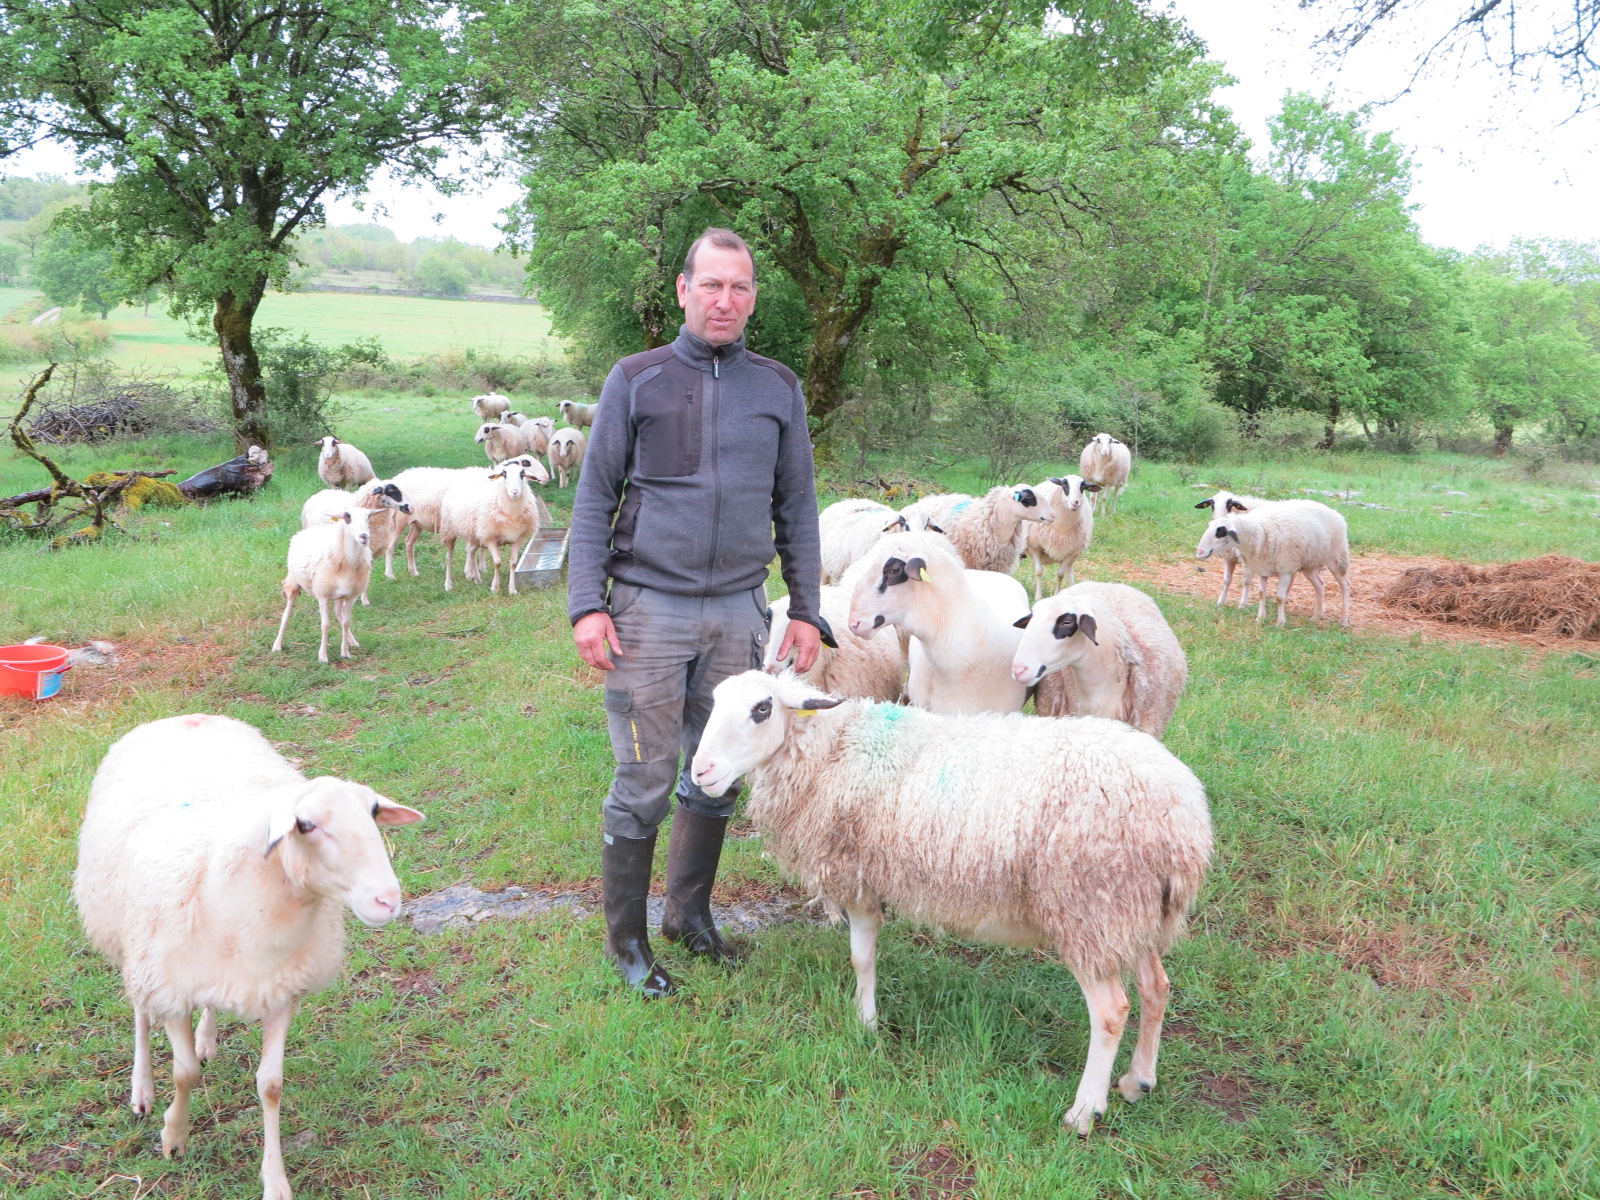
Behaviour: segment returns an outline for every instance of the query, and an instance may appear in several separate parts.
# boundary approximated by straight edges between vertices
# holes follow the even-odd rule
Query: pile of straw
[[[1600,564],[1554,554],[1482,569],[1460,564],[1442,568],[1409,568],[1380,598],[1389,607],[1409,610],[1438,620],[1567,638],[1600,638]]]

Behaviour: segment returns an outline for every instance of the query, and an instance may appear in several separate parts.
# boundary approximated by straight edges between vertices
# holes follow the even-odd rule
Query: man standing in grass
[[[812,453],[802,392],[793,371],[747,350],[742,336],[757,299],[753,256],[744,241],[729,230],[708,229],[690,246],[676,289],[686,322],[672,344],[622,359],[603,385],[575,498],[570,537],[569,610],[575,643],[584,661],[608,673],[603,700],[617,769],[604,805],[603,874],[608,953],[628,983],[655,997],[672,992],[674,983],[650,952],[645,907],[658,828],[678,795],[669,848],[663,936],[720,963],[738,958],[711,921],[710,895],[735,794],[712,800],[694,784],[688,769],[719,681],[761,664],[771,620],[763,582],[775,552],[790,593],[790,624],[779,658],[794,648],[801,671],[811,667],[819,648],[820,553]]]

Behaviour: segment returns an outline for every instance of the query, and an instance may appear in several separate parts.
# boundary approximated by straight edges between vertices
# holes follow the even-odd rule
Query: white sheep
[[[73,892],[89,940],[119,969],[134,1015],[134,1054],[130,1106],[145,1115],[156,1103],[149,1040],[151,1025],[161,1023],[172,1043],[174,1098],[164,1117],[161,1145],[164,1157],[183,1156],[190,1134],[189,1102],[203,1063],[215,1055],[218,1009],[263,1024],[262,1056],[255,1081],[263,1112],[262,1180],[265,1200],[292,1200],[279,1140],[284,1047],[297,1000],[332,983],[343,961],[344,908],[374,929],[388,924],[401,910],[401,892],[378,827],[420,822],[424,815],[359,784],[326,776],[308,780],[283,759],[257,729],[229,717],[194,714],[141,724],[111,746],[95,775],[81,831]],[[195,1009],[204,1010],[197,1037],[192,1023]]]
[[[905,523],[905,532],[915,533],[928,531],[943,532],[952,512],[972,503],[975,498],[964,493],[940,493],[924,497],[901,509],[900,514]]]
[[[581,466],[586,448],[585,434],[575,428],[567,427],[558,431],[550,438],[547,451],[552,469],[556,472],[559,488],[567,488],[570,478],[575,484],[577,472]]]
[[[869,1028],[876,1026],[876,941],[886,908],[907,919],[987,943],[1054,950],[1076,977],[1087,1002],[1091,1030],[1085,1068],[1064,1124],[1087,1136],[1106,1106],[1112,1071],[1129,1010],[1122,977],[1136,972],[1141,1011],[1131,1070],[1118,1081],[1118,1092],[1131,1103],[1154,1089],[1161,1027],[1170,991],[1161,958],[1182,933],[1211,856],[1212,832],[1204,789],[1193,773],[1156,740],[1123,724],[1095,718],[1048,718],[991,714],[954,717],[885,704],[820,696],[794,678],[750,671],[721,682],[691,767],[693,781],[715,798],[747,772],[751,787],[748,815],[763,830],[763,845],[785,871],[848,915],[859,1017]]]
[[[825,623],[822,646],[812,668],[798,677],[809,686],[836,695],[896,702],[903,693],[906,668],[906,650],[899,638],[890,636],[863,638],[849,631],[850,590],[846,587],[823,586],[821,590],[820,617]],[[771,601],[772,620],[763,665],[769,671],[778,670],[777,651],[787,633],[789,596]]]
[[[1226,490],[1220,490],[1212,496],[1197,503],[1195,509],[1210,510],[1216,517],[1225,519],[1233,513],[1251,511],[1269,502],[1253,497],[1236,494]],[[1213,555],[1223,563],[1223,585],[1217,601],[1218,606],[1225,604],[1235,570],[1242,562],[1237,548],[1230,542],[1217,548]],[[1245,566],[1238,606],[1241,610],[1248,601],[1253,574],[1249,568]]]
[[[1278,577],[1278,603],[1277,626],[1286,624],[1287,597],[1295,573],[1303,573],[1311,583],[1315,598],[1315,619],[1320,622],[1324,616],[1324,583],[1320,573],[1324,569],[1331,571],[1340,584],[1342,599],[1341,625],[1348,626],[1350,601],[1348,528],[1343,515],[1323,504],[1308,500],[1284,500],[1264,505],[1256,510],[1213,520],[1197,546],[1197,558],[1206,559],[1231,542],[1248,569],[1260,577]],[[1264,585],[1260,590],[1257,622],[1265,619],[1267,595]]]
[[[878,539],[887,532],[906,532],[911,531],[904,517],[888,506],[870,499],[860,498],[842,500],[828,506],[819,514],[818,520],[821,550],[821,574],[823,584],[838,584],[852,564],[869,552]]]
[[[858,565],[847,628],[858,637],[870,639],[884,626],[896,626],[910,637],[906,694],[911,703],[942,713],[1014,712],[1023,708],[1028,689],[1013,678],[1010,665],[1021,635],[1013,623],[1028,610],[1027,592],[1013,577],[993,572],[968,570],[937,534],[887,534]]]
[[[1029,522],[1024,525],[1024,551],[1034,565],[1034,602],[1042,598],[1046,564],[1053,563],[1057,566],[1056,591],[1060,591],[1065,583],[1075,582],[1075,562],[1090,546],[1093,534],[1094,506],[1090,494],[1100,490],[1098,485],[1086,482],[1078,474],[1064,477],[1052,477],[1035,486],[1034,490],[1042,505],[1051,515],[1049,522]]]
[[[446,550],[445,591],[453,590],[452,573],[455,542],[466,541],[465,574],[475,581],[480,575],[477,552],[486,549],[493,561],[491,592],[498,591],[503,545],[511,545],[514,550],[538,531],[540,522],[536,495],[526,482],[532,475],[531,470],[514,461],[498,468],[483,479],[463,478],[448,488],[440,501],[438,534]],[[509,594],[516,595],[515,561],[510,562],[507,573]]]
[[[1141,590],[1122,584],[1083,582],[1036,603],[1032,612],[1016,623],[1024,632],[1013,660],[1013,675],[1020,683],[1038,684],[1057,671],[1064,677],[1065,689],[1054,693],[1041,687],[1035,703],[1041,716],[1098,716],[1122,721],[1161,739],[1187,683],[1186,654],[1154,601]]]
[[[1099,433],[1093,437],[1080,453],[1080,474],[1086,480],[1096,484],[1106,491],[1107,514],[1114,513],[1117,509],[1121,492],[1128,480],[1131,469],[1131,454],[1126,445],[1108,433]]]
[[[330,435],[323,438],[318,443],[321,447],[317,467],[319,476],[329,488],[346,488],[359,486],[375,478],[375,472],[368,457],[357,448]]]
[[[543,416],[529,419],[523,427],[523,434],[527,440],[529,453],[537,455],[548,455],[549,444],[555,433],[555,421],[549,417]]]
[[[999,486],[976,498],[963,498],[944,508],[929,506],[923,528],[944,533],[969,569],[1010,574],[1015,571],[1023,552],[1025,523],[1049,523],[1054,516],[1030,486]]]
[[[305,501],[302,507],[302,529],[323,524],[353,504],[373,511],[369,523],[369,545],[374,559],[381,552],[384,557],[384,575],[391,580],[395,579],[392,564],[393,553],[402,531],[409,522],[413,508],[405,501],[400,488],[392,482],[373,479],[352,493],[331,488],[315,493]],[[361,604],[370,604],[366,590],[361,595]]]
[[[562,400],[558,406],[561,417],[568,425],[577,428],[591,427],[599,403],[583,403],[570,400]]]
[[[508,397],[492,392],[474,397],[471,403],[472,411],[484,422],[498,419],[511,410],[511,403]]]
[[[289,543],[286,575],[280,587],[286,602],[272,652],[282,652],[284,634],[298,595],[303,591],[313,594],[318,604],[321,631],[318,658],[323,664],[329,661],[327,649],[330,604],[341,631],[340,658],[350,658],[350,648],[360,648],[350,625],[355,600],[367,589],[371,571],[370,520],[374,510],[353,506],[322,524],[295,533]]]
[[[412,509],[410,523],[406,531],[406,553],[409,573],[414,576],[419,575],[415,555],[415,547],[423,532],[439,533],[439,507],[445,492],[463,478],[487,479],[494,468],[455,468],[413,467],[396,474],[394,481],[401,489]],[[525,454],[506,461],[524,467],[530,477],[540,483],[548,482],[548,474],[537,458]],[[540,500],[539,505],[541,521],[549,521],[548,510]]]
[[[480,426],[474,437],[474,442],[482,446],[491,465],[522,455],[532,453],[528,426],[521,427],[497,422],[486,422]]]

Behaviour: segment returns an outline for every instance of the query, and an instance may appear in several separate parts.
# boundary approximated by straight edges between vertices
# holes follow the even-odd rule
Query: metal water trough
[[[559,585],[562,580],[562,568],[566,558],[568,530],[565,526],[553,525],[542,527],[515,568],[514,573],[518,587],[545,587]]]

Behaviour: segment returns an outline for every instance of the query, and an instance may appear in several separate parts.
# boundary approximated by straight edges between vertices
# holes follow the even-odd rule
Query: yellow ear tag
[[[794,710],[794,714],[799,717],[810,717],[815,715],[818,710],[802,708]]]
[[[927,582],[931,580],[927,569],[924,567],[919,569],[918,574],[918,578],[922,581]]]

